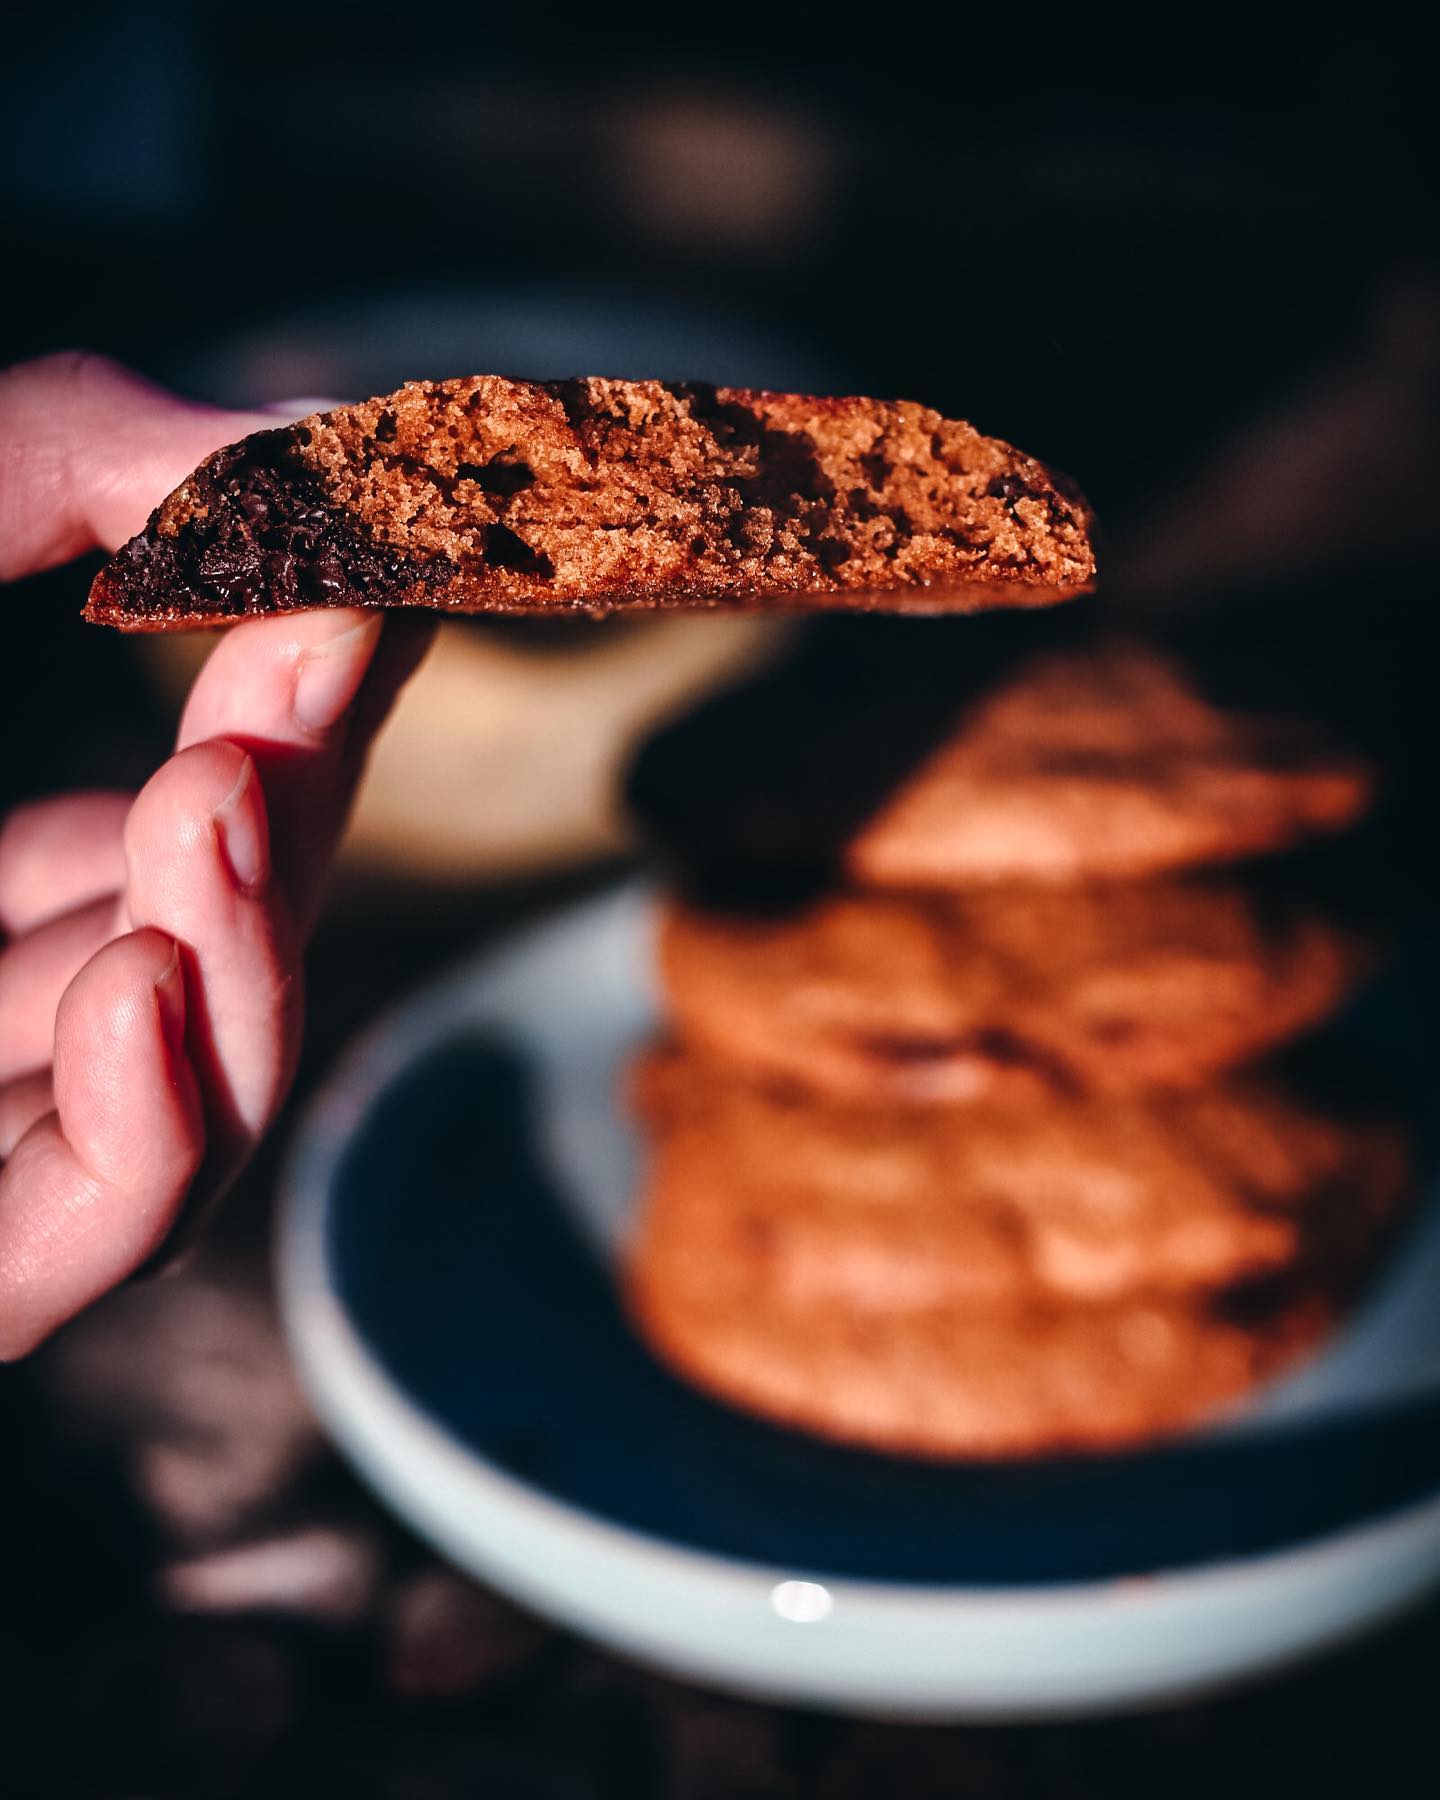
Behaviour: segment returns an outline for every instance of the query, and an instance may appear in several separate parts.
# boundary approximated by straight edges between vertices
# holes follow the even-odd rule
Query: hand
[[[237,1173],[276,1114],[293,1074],[302,1019],[301,952],[371,739],[430,639],[425,623],[344,609],[250,621],[227,632],[198,678],[184,712],[176,752],[139,794],[77,793],[23,807],[0,823],[0,1359],[20,1355],[155,1255],[185,1207],[213,1198]],[[0,372],[0,579],[36,572],[96,546],[114,547],[139,528],[152,507],[210,450],[276,420],[184,404],[98,358],[70,355]]]

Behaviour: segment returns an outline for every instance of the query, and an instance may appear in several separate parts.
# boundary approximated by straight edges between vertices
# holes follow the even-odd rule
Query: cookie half
[[[251,615],[330,605],[419,606],[448,612],[592,610],[668,607],[949,611],[1046,604],[1089,590],[1095,575],[1091,511],[1073,483],[1008,445],[914,403],[796,395],[694,385],[586,379],[536,384],[483,376],[408,384],[396,392],[254,435],[207,458],[95,578],[86,614],[93,621],[136,631],[223,624]]]

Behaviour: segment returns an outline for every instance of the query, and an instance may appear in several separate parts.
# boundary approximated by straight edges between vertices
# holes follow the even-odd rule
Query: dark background
[[[1382,307],[1427,269],[1427,70],[1406,30],[1355,16],[1345,28],[1211,17],[1188,32],[993,9],[898,10],[865,21],[772,8],[696,13],[688,29],[647,10],[493,7],[432,11],[260,0],[239,9],[151,2],[121,6],[55,6],[9,26],[1,114],[13,180],[10,344],[15,356],[73,343],[104,350],[224,401],[272,397],[331,369],[286,341],[296,326],[345,332],[386,304],[414,310],[363,370],[373,380],[467,372],[480,348],[556,359],[542,325],[488,330],[485,310],[620,318],[605,373],[651,373],[652,334],[709,333],[705,363],[772,379],[786,361],[865,392],[916,394],[1078,469],[1112,521],[1317,369],[1360,348]],[[473,343],[457,344],[456,309],[474,307]]]
[[[1160,8],[1124,21],[1040,8],[830,9],[415,8],[260,1],[227,7],[153,3],[32,7],[2,27],[4,360],[84,345],[223,403],[376,392],[412,375],[652,374],[911,396],[968,418],[1077,474],[1108,530],[1107,607],[1225,647],[1247,682],[1298,692],[1380,750],[1391,768],[1396,846],[1421,881],[1433,860],[1430,614],[1436,591],[1440,286],[1432,237],[1432,68],[1395,9],[1351,8],[1344,22]],[[1429,1697],[1440,1674],[1440,1623],[1429,1614],[1371,1645],[1251,1695],[1129,1723],[999,1732],[860,1728],[713,1700],[626,1671],[439,1572],[319,1454],[265,1436],[288,1402],[262,1277],[267,1167],[260,1167],[192,1285],[127,1296],[0,1387],[0,1791],[28,1794],[747,1795],[1205,1793],[1432,1794]],[[164,751],[168,717],[127,644],[77,622],[88,568],[22,583],[3,597],[0,804],[67,785],[140,781]],[[319,937],[312,970],[315,1024],[302,1086],[362,1019],[454,950],[594,879],[583,872],[482,893],[344,896]],[[197,1606],[176,1574],[257,1542],[306,1556],[304,1532],[321,1532],[351,1594]],[[222,1379],[199,1402],[171,1391],[191,1361],[278,1397],[237,1430]],[[159,1447],[190,1470],[181,1501],[144,1459]],[[405,1638],[424,1592],[450,1636]],[[205,1513],[214,1486],[251,1503]]]
[[[431,10],[259,0],[240,9],[151,2],[33,9],[7,27],[0,114],[8,178],[4,351],[13,358],[71,345],[103,350],[204,397],[234,403],[379,391],[417,373],[654,374],[908,395],[969,418],[1078,474],[1109,536],[1107,592],[1156,616],[1229,601],[1288,658],[1322,613],[1349,663],[1391,660],[1378,641],[1423,625],[1434,553],[1440,288],[1433,254],[1428,69],[1397,15],[1355,8],[1345,24],[1241,16],[1101,18],[1041,9],[888,10],[865,17],[780,6],[693,14],[561,6]],[[8,652],[64,669],[57,687],[28,691],[42,721],[87,660],[107,683],[128,660],[56,625],[78,575],[7,611]],[[12,790],[70,776],[51,756],[6,777]]]

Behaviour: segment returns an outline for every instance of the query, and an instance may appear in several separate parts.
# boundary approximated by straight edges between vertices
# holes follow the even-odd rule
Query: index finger
[[[82,352],[65,352],[0,371],[0,580],[10,580],[54,566],[97,546],[115,548],[140,529],[153,508],[209,452],[275,420],[269,415],[231,412],[179,399],[105,358]]]

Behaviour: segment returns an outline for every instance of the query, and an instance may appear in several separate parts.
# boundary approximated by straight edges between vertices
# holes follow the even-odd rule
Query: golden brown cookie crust
[[[1096,647],[1035,657],[966,710],[951,734],[857,832],[844,854],[848,873],[860,884],[919,889],[945,889],[1014,881],[1058,884],[1133,879],[1278,851],[1353,824],[1371,804],[1374,776],[1362,761],[1328,746],[1301,722],[1221,710],[1202,696],[1177,663],[1156,650],[1113,639]]]
[[[1119,1449],[1180,1431],[1218,1412],[1318,1344],[1333,1321],[1333,1308],[1321,1295],[1293,1300],[1258,1325],[1233,1322],[1204,1308],[1148,1298],[1093,1308],[1040,1309],[1001,1320],[950,1309],[885,1316],[796,1307],[656,1280],[642,1267],[628,1291],[632,1317],[647,1342],[677,1373],[722,1401],[783,1425],[860,1447],[932,1460],[1004,1459]]]
[[[1270,1082],[1252,1081],[1197,1093],[1009,1107],[863,1108],[759,1088],[684,1052],[660,1049],[636,1066],[633,1096],[654,1140],[646,1193],[625,1267],[625,1298],[637,1328],[664,1363],[714,1396],[779,1423],[890,1453],[941,1459],[1016,1457],[1127,1446],[1195,1424],[1320,1342],[1364,1277],[1401,1210],[1409,1179],[1404,1134],[1387,1122],[1342,1122]]]
[[[670,607],[954,611],[1047,604],[1090,589],[1095,575],[1091,509],[1071,482],[1008,445],[914,403],[591,378],[536,384],[483,376],[423,383],[251,437],[208,458],[96,577],[86,615],[134,631],[227,623],[244,616],[326,604],[420,606],[451,612]]]
[[[1362,940],[1300,905],[1271,904],[1235,881],[1164,879],[1144,884],[1094,884],[1075,889],[998,887],[948,895],[843,894],[789,916],[752,918],[670,901],[661,912],[659,961],[668,1018],[679,1037],[745,1070],[843,1098],[962,1102],[1077,1092],[1124,1093],[1151,1087],[1190,1087],[1257,1057],[1320,1022],[1342,1002],[1369,963]]]

